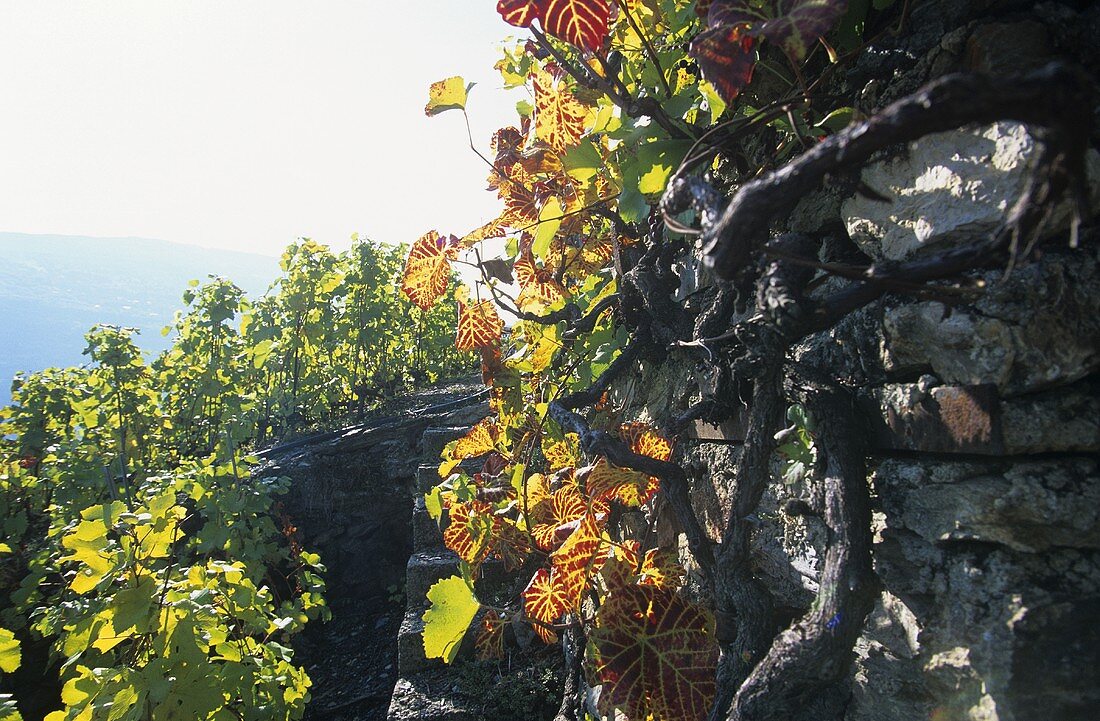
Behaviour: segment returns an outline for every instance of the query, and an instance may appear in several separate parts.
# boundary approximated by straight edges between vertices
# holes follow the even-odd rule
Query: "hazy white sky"
[[[463,234],[493,217],[500,204],[485,188],[486,167],[469,151],[461,114],[448,113],[429,119],[423,113],[429,83],[454,74],[478,83],[468,104],[475,140],[484,151],[494,128],[513,123],[515,95],[505,95],[494,67],[500,41],[515,31],[498,18],[493,0],[311,0],[0,0],[0,231],[142,237],[273,254],[300,235],[343,248],[352,232],[388,242],[411,242],[429,229]]]

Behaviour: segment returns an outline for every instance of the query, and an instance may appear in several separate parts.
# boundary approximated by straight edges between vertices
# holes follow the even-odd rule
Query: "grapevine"
[[[323,560],[300,544],[278,501],[290,480],[252,477],[258,459],[250,451],[273,435],[300,432],[313,425],[357,421],[404,388],[465,371],[470,360],[449,344],[454,312],[410,310],[398,297],[397,280],[406,249],[359,240],[343,255],[306,239],[290,246],[282,259],[283,274],[266,296],[252,301],[224,277],[192,282],[171,327],[172,347],[147,363],[131,329],[98,325],[87,334],[88,365],[20,376],[13,385],[13,403],[0,412],[0,526],[0,672],[11,677],[15,694],[0,695],[0,719],[18,720],[21,711],[50,719],[295,719],[305,712],[311,681],[295,661],[290,641],[309,621],[327,617]],[[49,668],[32,669],[22,661],[27,649],[50,646]],[[49,683],[61,696],[50,699]]]
[[[838,718],[852,648],[879,589],[870,561],[870,518],[861,435],[851,393],[824,369],[791,368],[788,348],[887,293],[952,293],[961,289],[928,283],[983,265],[1022,262],[1056,198],[1080,191],[1089,121],[1072,108],[1089,107],[1086,79],[1061,65],[1002,81],[950,75],[860,123],[818,87],[858,49],[865,28],[890,2],[848,8],[841,1],[503,0],[496,7],[504,21],[528,31],[531,37],[506,46],[498,67],[506,86],[527,89],[516,126],[499,129],[490,142],[488,183],[504,206],[498,218],[462,236],[428,233],[406,263],[403,289],[413,302],[436,301],[451,263],[470,262],[480,269],[481,281],[459,292],[458,347],[479,349],[492,415],[443,451],[439,485],[426,496],[427,508],[444,528],[444,542],[461,558],[460,573],[434,586],[425,618],[425,653],[451,661],[480,610],[479,655],[501,654],[507,624],[527,624],[545,643],[563,642],[572,658],[584,657],[592,682],[602,685],[601,713],[616,709],[633,719]],[[790,233],[771,238],[771,225],[831,173],[857,166],[888,145],[967,123],[1019,119],[1044,133],[1044,154],[1024,195],[996,237],[900,267],[857,268],[819,261],[820,239]],[[749,542],[788,406],[802,419],[799,456],[823,491],[820,505],[810,508],[831,530],[818,603],[786,632],[775,634],[771,596],[750,567]],[[736,470],[737,486],[721,535],[705,529],[692,507],[688,477],[677,460],[677,439],[696,420],[721,423],[750,395],[751,420]],[[694,366],[700,379],[696,402],[665,417],[631,417],[630,377],[667,362]],[[478,572],[492,559],[529,577],[525,592],[504,608],[478,601]],[[466,112],[468,86],[459,77],[432,86],[427,113]],[[768,167],[752,166],[739,153],[742,140],[764,134],[778,141]],[[580,663],[571,666],[558,719],[580,718],[578,694],[586,679]],[[664,513],[684,536],[689,552],[657,544],[653,528]],[[846,280],[833,296],[811,301],[806,290],[816,273]],[[631,535],[617,519],[640,511],[645,523]],[[762,72],[771,80],[769,103],[752,91]],[[513,321],[507,333],[498,311]]]

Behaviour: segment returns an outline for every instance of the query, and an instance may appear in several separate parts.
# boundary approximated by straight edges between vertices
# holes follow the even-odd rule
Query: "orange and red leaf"
[[[568,609],[568,605],[555,571],[549,571],[541,567],[534,575],[523,593],[525,616],[542,623],[533,624],[534,630],[545,643],[554,643],[557,639],[556,632],[542,624],[550,625],[556,623]]]
[[[428,310],[446,292],[451,272],[450,262],[458,255],[458,241],[454,236],[442,237],[435,231],[430,231],[415,242],[410,250],[402,278],[402,291],[412,302],[423,310]]]
[[[568,84],[562,79],[556,78],[547,70],[539,70],[532,75],[535,97],[535,136],[559,154],[577,145],[584,133],[587,114],[587,110],[576,98]]]
[[[715,695],[718,652],[713,621],[706,609],[686,601],[670,590],[653,586],[628,585],[619,587],[605,599],[596,616],[596,627],[591,636],[595,654],[596,672],[603,683],[606,702],[633,719],[658,718],[664,721],[692,721],[706,717]]]
[[[459,318],[456,341],[456,349],[465,351],[495,346],[500,339],[503,328],[503,323],[491,301],[486,300],[467,303],[459,303]]]
[[[449,514],[449,523],[443,534],[444,544],[464,561],[475,566],[484,561],[490,550],[499,520],[494,514],[492,506],[486,502],[478,500],[452,505]]]
[[[589,510],[579,521],[576,528],[555,552],[551,553],[551,560],[561,592],[570,610],[578,611],[590,579],[599,569],[605,559],[605,554],[600,553],[604,543],[602,535],[602,519],[595,511]]]
[[[486,613],[481,622],[479,632],[476,638],[475,645],[478,660],[498,659],[504,657],[504,630],[507,622],[499,617],[496,611],[491,610]]]
[[[594,52],[599,50],[607,36],[611,9],[607,0],[545,0],[543,11],[540,21],[546,32],[581,48]]]

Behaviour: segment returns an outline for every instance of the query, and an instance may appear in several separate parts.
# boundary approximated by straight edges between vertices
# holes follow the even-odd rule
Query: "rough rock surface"
[[[947,245],[982,239],[1000,227],[1008,211],[1022,193],[1036,150],[1035,142],[1023,124],[1001,121],[982,128],[958,130],[929,135],[911,144],[903,155],[869,164],[862,170],[862,182],[877,195],[890,199],[890,203],[865,195],[855,194],[842,204],[841,211],[850,236],[866,254],[877,260],[902,260],[933,252]],[[1094,151],[1089,154],[1089,171],[1093,208],[1100,199],[1100,156]],[[1065,228],[1070,217],[1067,205],[1057,213],[1048,230]]]
[[[1079,248],[1070,248],[1062,215],[1042,252],[1011,269],[975,270],[964,282],[977,292],[931,299],[891,294],[791,348],[789,362],[825,371],[858,393],[866,416],[873,472],[868,479],[875,511],[874,565],[885,589],[856,644],[846,721],[1034,721],[1080,721],[1095,718],[1100,701],[1100,276],[1096,220],[1085,220]],[[844,262],[893,261],[926,255],[994,232],[1019,194],[1035,145],[1026,129],[1016,123],[942,133],[878,159],[862,172],[863,183],[892,200],[887,203],[856,196],[839,181],[813,193],[774,228],[827,236],[825,260],[848,239],[835,240],[845,227],[854,243]],[[849,76],[866,111],[881,107],[943,73],[972,69],[1002,73],[1032,68],[1054,57],[1074,57],[1095,72],[1100,5],[1008,2],[991,19],[979,4],[932,0],[913,5],[909,34],[868,50]],[[828,535],[814,517],[786,515],[786,503],[815,500],[813,478],[785,484],[777,456],[774,480],[754,516],[753,570],[772,594],[780,626],[811,607]],[[745,425],[743,417],[717,428],[697,429],[677,450],[692,484],[692,505],[710,535],[717,538],[738,483],[735,470]],[[693,356],[674,354],[665,367],[646,367],[619,390],[640,417],[665,419],[697,399],[702,379],[691,376]],[[1094,133],[1089,158],[1094,211],[1100,166]],[[676,545],[660,518],[656,530],[664,545]],[[838,282],[824,281],[813,294],[825,298]]]

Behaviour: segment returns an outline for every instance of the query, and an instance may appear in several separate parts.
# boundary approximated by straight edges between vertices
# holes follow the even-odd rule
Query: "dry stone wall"
[[[874,567],[884,589],[855,649],[848,721],[931,719],[938,721],[1061,721],[1095,719],[1100,703],[1100,239],[1094,214],[1073,238],[1066,213],[1056,213],[1048,222],[1045,249],[1021,265],[971,273],[964,284],[974,292],[925,300],[891,294],[791,349],[787,363],[826,371],[857,392],[873,457],[868,483],[874,497]],[[905,260],[940,251],[996,230],[1020,192],[1034,149],[1027,127],[1000,123],[940,134],[882,155],[862,171],[862,182],[890,201],[871,200],[841,181],[808,197],[779,229],[812,233],[826,239],[822,259]],[[869,49],[845,82],[868,112],[949,71],[968,70],[1002,73],[1035,67],[1055,57],[1080,63],[1097,78],[1096,32],[1100,19],[1096,3],[914,3],[910,35]],[[817,503],[813,482],[784,483],[777,456],[774,480],[754,518],[753,565],[775,599],[777,628],[806,612],[815,596],[828,532],[813,514],[791,512]],[[693,506],[715,541],[728,509],[745,420],[735,418],[720,428],[698,425],[677,451],[693,482]],[[705,366],[677,354],[617,386],[613,401],[659,424],[696,400]],[[1100,157],[1095,134],[1088,158],[1092,207],[1100,209]],[[664,544],[685,546],[671,518],[662,516],[658,534]]]

